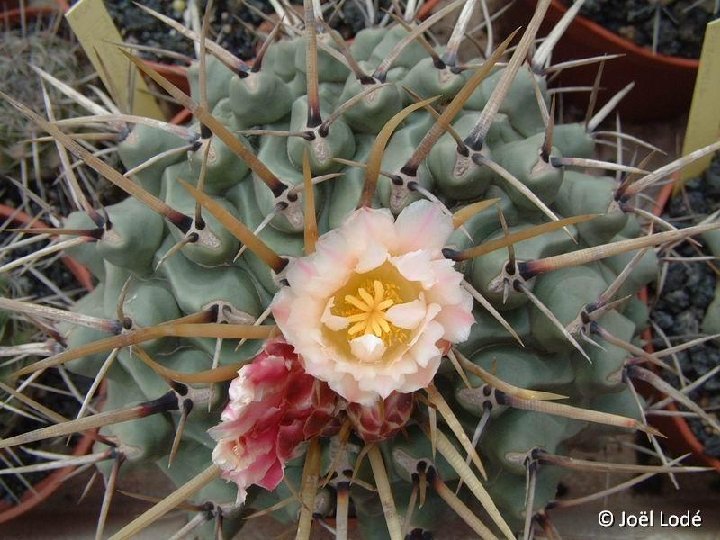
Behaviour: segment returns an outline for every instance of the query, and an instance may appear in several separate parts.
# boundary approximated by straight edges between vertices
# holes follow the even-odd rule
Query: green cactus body
[[[259,70],[237,75],[215,59],[208,58],[208,106],[281,181],[289,202],[282,205],[276,191],[214,135],[201,139],[197,125],[187,127],[194,136],[192,149],[166,158],[137,174],[135,180],[177,211],[192,217],[196,202],[179,180],[196,185],[201,174],[204,145],[210,143],[203,190],[219,205],[243,223],[283,257],[303,255],[303,225],[286,208],[302,208],[303,158],[308,152],[313,177],[340,173],[313,188],[320,234],[339,226],[358,204],[365,177],[364,168],[347,165],[347,160],[366,163],[376,136],[389,119],[414,99],[401,88],[405,86],[423,98],[439,95],[447,102],[460,90],[471,72],[456,73],[436,67],[418,42],[411,43],[393,63],[385,85],[350,107],[323,131],[323,124],[309,125],[305,37],[271,43]],[[241,244],[211,213],[203,211],[205,243],[189,243],[174,249],[188,235],[137,201],[130,199],[107,209],[114,226],[100,241],[76,249],[102,284],[74,307],[80,312],[114,319],[124,286],[123,312],[135,328],[147,327],[223,305],[252,323],[268,306],[278,287],[274,273],[249,249],[236,259]],[[559,392],[576,404],[610,402],[626,389],[620,374],[628,353],[599,339],[602,350],[581,342],[592,362],[585,359],[519,288],[503,292],[490,286],[508,263],[508,250],[502,248],[461,264],[467,281],[498,310],[523,340],[524,348],[485,310],[478,305],[470,338],[458,347],[472,362],[509,383],[528,389]],[[522,67],[484,140],[482,154],[511,173],[560,217],[602,213],[597,219],[516,243],[513,250],[518,261],[537,259],[638,235],[634,217],[613,207],[615,181],[554,166],[540,157],[546,130],[530,70]],[[418,185],[436,195],[451,211],[481,199],[498,198],[500,203],[476,215],[451,237],[451,246],[459,250],[504,237],[496,209],[500,207],[512,233],[549,221],[528,198],[494,171],[460,155],[453,137],[445,132],[413,176]],[[588,425],[582,421],[501,406],[495,410],[477,449],[488,464],[488,488],[511,527],[519,528],[525,515],[525,464],[517,458],[537,448],[556,454],[566,440]],[[217,421],[221,398],[210,411],[191,413],[173,465],[166,468],[177,413],[157,415],[113,426],[107,433],[133,449],[133,461],[154,462],[180,484],[210,464],[212,443],[204,432]],[[557,271],[528,280],[527,287],[566,326],[607,288],[633,257],[629,254]],[[154,399],[168,390],[165,380],[125,351],[109,372],[107,409],[120,408],[133,400]],[[160,338],[142,345],[163,366],[187,373],[210,369],[217,340]],[[367,88],[339,59],[319,49],[320,121]],[[422,430],[410,426],[408,434],[381,444],[398,500],[407,501],[412,471],[402,468],[408,459],[432,461],[432,447]],[[382,160],[382,172],[397,176],[436,120],[429,112],[419,109],[396,129]],[[159,153],[189,144],[179,136],[138,124],[118,146],[124,166],[130,169]],[[408,32],[398,25],[388,29],[369,29],[359,33],[349,50],[370,75]],[[462,393],[464,383],[454,370],[442,370],[435,382],[470,434],[484,412],[482,403]],[[451,125],[461,138],[469,135],[505,70],[499,68],[478,87]],[[592,156],[592,139],[580,124],[556,125],[551,156]],[[388,536],[376,498],[353,486],[361,529],[373,540]],[[599,322],[622,340],[632,340],[641,311],[622,305],[604,315]],[[380,175],[373,205],[398,210],[424,195],[417,191],[396,192],[395,179]],[[655,260],[649,251],[618,295],[633,295],[654,276]],[[216,360],[220,367],[251,356],[259,345],[251,341],[236,353],[234,340],[223,340]],[[544,469],[539,476],[534,506],[541,509],[554,495],[559,473]],[[218,479],[196,497],[197,501],[233,502],[232,486]],[[69,368],[94,377],[103,357],[96,354],[71,363]],[[66,331],[71,347],[98,339],[99,333],[76,327]],[[427,503],[432,511],[417,516],[418,527],[428,531],[442,502],[433,494]],[[290,495],[279,488],[275,494],[252,494],[250,499],[267,506]],[[452,469],[438,457],[435,465],[444,482],[457,481]],[[199,100],[197,66],[190,70],[193,98]],[[299,468],[288,466],[285,475],[299,485]],[[249,130],[289,131],[289,135],[239,133]],[[68,228],[89,224],[79,215],[70,217]],[[335,44],[322,32],[317,39],[335,49]],[[228,528],[238,528],[240,521],[227,520]],[[483,384],[478,377],[470,376],[473,386]],[[298,505],[278,512],[298,512]]]

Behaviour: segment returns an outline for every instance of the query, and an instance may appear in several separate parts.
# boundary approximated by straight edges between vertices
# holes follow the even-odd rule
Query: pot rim
[[[63,14],[68,11],[69,5],[67,0],[54,0],[55,7],[50,5],[40,6],[26,6],[23,8],[19,7],[6,10],[4,9],[5,5],[9,3],[7,0],[0,0],[0,22],[16,20],[22,16],[23,10],[26,17],[35,17],[48,14]]]
[[[439,2],[441,0],[427,0],[420,8],[417,12],[416,18],[421,21],[422,21],[429,17]]]
[[[699,64],[699,59],[693,59],[673,56],[660,53],[653,53],[652,50],[641,46],[611,31],[599,24],[579,14],[574,19],[572,24],[576,24],[584,30],[597,35],[613,44],[617,47],[626,50],[627,54],[641,57],[645,61],[660,66],[668,66],[697,71]],[[562,16],[568,9],[561,0],[553,0],[549,9],[555,9]]]
[[[30,225],[28,229],[39,228],[46,228],[50,227],[46,223],[39,219],[34,218],[23,211],[0,203],[0,218],[7,220],[11,219],[12,222],[24,225]],[[88,291],[94,290],[94,285],[91,273],[87,268],[71,257],[64,255],[60,258],[68,269],[79,283]]]

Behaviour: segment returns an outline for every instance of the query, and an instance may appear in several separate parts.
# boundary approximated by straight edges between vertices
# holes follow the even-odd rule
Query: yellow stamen
[[[333,315],[344,318],[348,324],[346,328],[339,330],[333,330],[325,326],[323,328],[324,335],[340,354],[348,358],[353,358],[350,343],[355,339],[363,336],[372,335],[382,340],[386,349],[381,358],[375,360],[381,363],[391,362],[404,352],[412,336],[412,331],[395,326],[387,316],[387,312],[391,307],[418,299],[421,289],[418,284],[406,280],[393,265],[388,262],[367,273],[350,275],[344,286],[336,291],[331,301]]]
[[[348,294],[344,296],[345,302],[349,305],[347,309],[343,310],[343,314],[350,323],[354,323],[347,331],[349,338],[358,334],[373,334],[382,339],[388,344],[392,335],[396,329],[387,319],[386,312],[392,306],[401,301],[393,284],[387,285],[380,280],[375,279],[365,283],[364,286],[358,287],[356,295]],[[373,292],[372,296],[367,290],[371,288]]]
[[[376,309],[383,311],[386,310],[394,304],[394,301],[391,299],[382,300],[382,295],[381,298],[382,301],[377,302]]]
[[[371,308],[356,297],[351,295],[345,295],[345,301],[351,304],[357,308],[362,311],[367,311]]]
[[[373,284],[374,290],[374,300],[376,304],[379,304],[382,300],[384,296],[384,288],[382,282],[378,281],[379,280],[374,280]]]
[[[378,337],[382,337],[383,333],[383,331],[380,326],[377,320],[376,316],[371,316],[372,328],[374,334]],[[366,332],[367,334],[367,330],[366,328]]]
[[[358,333],[362,331],[364,334],[365,332],[364,331],[366,327],[365,321],[361,321],[363,322],[359,322],[353,326],[349,329],[348,330],[348,334],[352,336],[353,335]]]
[[[363,288],[359,288],[358,293],[362,299],[366,302],[368,306],[374,306],[375,302],[375,301],[371,295]],[[379,283],[376,280],[375,283]]]

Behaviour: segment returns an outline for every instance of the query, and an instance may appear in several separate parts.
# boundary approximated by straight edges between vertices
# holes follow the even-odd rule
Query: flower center
[[[394,328],[388,320],[385,312],[400,300],[397,291],[397,287],[375,279],[370,283],[358,288],[356,295],[348,294],[344,296],[344,303],[350,306],[343,310],[345,316],[351,324],[347,331],[350,338],[371,333],[380,338],[384,338],[384,334],[390,334]],[[368,290],[372,290],[372,295]]]
[[[349,341],[364,335],[373,335],[381,339],[387,348],[384,361],[393,359],[410,340],[412,333],[408,330],[397,327],[388,319],[387,312],[391,307],[416,299],[419,292],[417,284],[405,280],[393,266],[387,263],[372,271],[362,274],[357,274],[350,278],[344,287],[335,292],[332,314],[347,318],[349,324],[346,329],[335,331],[324,330],[341,352],[350,355]]]

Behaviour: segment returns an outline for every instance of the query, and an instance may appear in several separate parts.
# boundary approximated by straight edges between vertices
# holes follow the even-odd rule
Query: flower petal
[[[451,216],[445,214],[441,206],[426,200],[421,200],[413,203],[404,208],[398,217],[395,226],[398,237],[398,244],[404,252],[412,251],[420,249],[427,250],[441,250],[454,230]]]
[[[271,304],[271,311],[276,322],[281,328],[286,324],[291,312],[293,300],[295,296],[289,287],[282,287],[276,294]]]
[[[336,331],[345,329],[350,324],[346,317],[337,316],[332,314],[331,310],[334,306],[334,297],[331,297],[327,303],[320,321],[323,324],[331,330]]]
[[[361,389],[372,392],[378,395],[383,399],[384,399],[394,391],[397,387],[397,381],[389,374],[379,374],[372,378],[366,378],[358,382]]]
[[[382,265],[389,257],[388,251],[386,247],[378,243],[374,243],[367,246],[367,247],[359,256],[355,269],[355,273],[366,273]]]
[[[472,311],[472,297],[469,302],[443,307],[435,320],[443,326],[444,330],[443,338],[453,343],[461,343],[468,339],[470,334],[470,330],[475,321]]]
[[[430,289],[426,291],[427,297],[429,302],[435,302],[441,304],[456,304],[471,295],[461,286],[463,279],[463,274],[455,270],[453,261],[446,259],[436,259],[431,262],[436,281]]]
[[[439,367],[442,357],[438,355],[429,359],[426,367],[417,371],[416,373],[406,376],[402,388],[397,391],[401,392],[413,392],[427,387],[433,379]]]
[[[433,269],[432,261],[430,252],[422,250],[416,250],[396,257],[392,257],[390,261],[397,269],[403,277],[410,281],[420,282],[425,289],[431,287],[437,282],[437,276]]]
[[[420,299],[400,304],[396,304],[386,311],[386,318],[395,326],[399,328],[410,330],[417,328],[424,319],[427,313],[427,306],[422,295]]]
[[[436,345],[443,335],[444,329],[440,324],[431,319],[426,325],[423,331],[418,334],[415,341],[407,354],[410,358],[407,361],[414,361],[422,368],[426,368],[429,364],[430,360],[436,357],[441,357],[441,352]]]
[[[350,346],[352,354],[356,357],[357,360],[363,363],[372,363],[376,362],[381,358],[385,351],[386,347],[382,340],[373,334],[367,334],[360,337],[355,338],[350,341]]]
[[[350,215],[341,227],[320,237],[315,252],[293,266],[289,286],[280,289],[273,304],[275,319],[285,338],[295,349],[307,374],[327,383],[328,387],[352,403],[371,404],[394,391],[411,392],[427,385],[436,374],[442,355],[439,345],[466,340],[472,322],[472,298],[462,287],[463,275],[455,270],[454,263],[443,256],[441,251],[453,230],[451,217],[442,206],[428,201],[419,201],[406,207],[395,221],[387,209],[361,208]],[[387,263],[392,264],[398,272],[383,274],[377,286],[362,284],[363,290],[357,292],[368,306],[377,304],[386,317],[382,324],[410,331],[409,339],[400,347],[392,347],[392,358],[388,357],[388,347],[380,337],[379,319],[369,320],[373,333],[356,337],[344,343],[336,343],[325,330],[339,332],[352,327],[351,318],[333,314],[333,296],[349,283],[362,282],[357,278]],[[387,285],[401,287],[402,295],[395,305],[385,303],[383,289],[385,278]],[[333,410],[326,413],[332,418]]]
[[[270,491],[275,490],[284,477],[284,465],[279,461],[275,461],[265,473],[258,485]]]
[[[375,244],[383,246],[393,252],[398,243],[396,229],[391,212],[387,209],[374,209],[362,207],[353,213],[343,225],[341,230],[350,249],[360,248],[364,250],[366,246]]]
[[[308,258],[299,258],[291,261],[286,273],[285,277],[292,288],[295,288],[301,284],[309,283],[310,279],[311,280],[320,276],[312,260]]]

